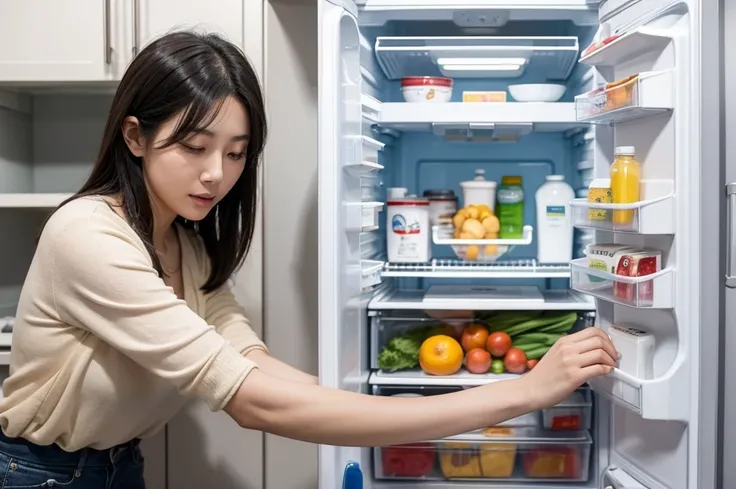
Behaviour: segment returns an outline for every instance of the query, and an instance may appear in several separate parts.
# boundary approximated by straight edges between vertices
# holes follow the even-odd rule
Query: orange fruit
[[[475,323],[471,323],[464,328],[461,339],[461,344],[464,351],[467,352],[475,348],[485,349],[489,334],[488,330],[482,325]]]
[[[462,348],[456,340],[446,335],[436,335],[428,338],[422,343],[419,353],[419,361],[421,369],[427,374],[440,376],[447,375],[451,375],[459,371],[462,365],[464,356]]]

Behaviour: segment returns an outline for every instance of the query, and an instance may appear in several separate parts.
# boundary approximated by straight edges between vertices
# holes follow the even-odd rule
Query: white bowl
[[[566,86],[558,84],[517,84],[508,86],[508,90],[510,94],[516,101],[523,102],[556,102],[563,96],[566,90]]]

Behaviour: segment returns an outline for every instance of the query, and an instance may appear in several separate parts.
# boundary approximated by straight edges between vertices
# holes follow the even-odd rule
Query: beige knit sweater
[[[3,384],[4,399],[0,402],[0,426],[7,436],[24,438],[41,445],[56,443],[69,452],[84,447],[103,449],[140,437],[150,436],[163,427],[192,395],[205,400],[212,410],[221,410],[256,365],[243,356],[253,349],[266,349],[250,327],[242,311],[227,286],[206,295],[199,289],[208,275],[209,262],[203,245],[194,234],[179,227],[185,300],[180,300],[156,273],[144,245],[129,225],[101,199],[82,198],[65,205],[53,215],[45,227],[21,294],[14,330],[9,378]]]

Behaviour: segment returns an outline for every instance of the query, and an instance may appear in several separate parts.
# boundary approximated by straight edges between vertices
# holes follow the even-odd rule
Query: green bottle
[[[518,176],[504,176],[501,180],[501,184],[498,190],[497,199],[496,213],[500,223],[499,239],[519,239],[523,237],[524,215],[524,192],[522,186],[522,177]]]

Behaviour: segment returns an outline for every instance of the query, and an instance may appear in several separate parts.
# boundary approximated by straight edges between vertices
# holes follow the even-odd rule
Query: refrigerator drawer
[[[492,368],[487,374],[472,374],[463,367],[456,373],[449,375],[428,375],[421,371],[418,362],[418,351],[425,338],[439,334],[455,337],[459,342],[466,324],[485,322],[476,318],[476,312],[469,310],[426,311],[433,317],[424,316],[424,311],[418,310],[397,311],[390,310],[370,315],[370,367],[375,371],[374,376],[384,378],[391,377],[393,381],[377,382],[375,384],[415,385],[436,384],[463,386],[477,385],[516,376],[504,371],[497,371]],[[568,333],[580,330],[587,325],[586,315],[575,311],[548,311],[546,317],[550,324],[567,322]],[[519,324],[537,316],[537,311],[504,311],[499,313],[500,320],[508,320],[512,324]],[[549,334],[561,337],[567,334],[559,330]],[[411,382],[398,380],[400,378],[411,379]]]
[[[516,483],[527,482],[580,482],[588,480],[592,439],[587,431],[568,433],[564,436],[553,436],[546,432],[533,429],[495,427],[484,430],[446,439],[421,443],[375,448],[374,457],[374,477],[378,480],[415,480],[504,481]]]

